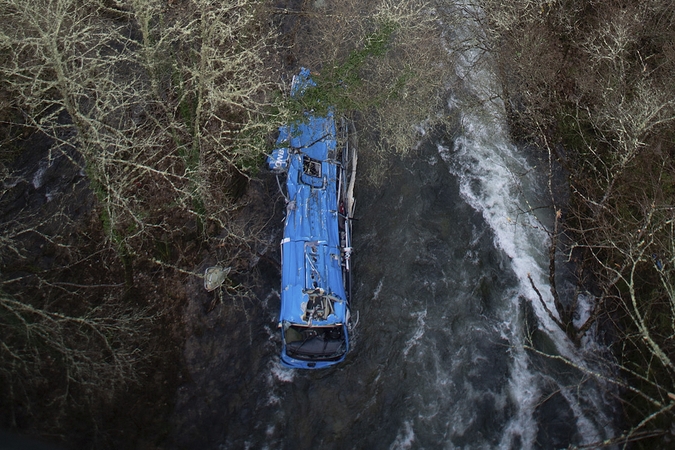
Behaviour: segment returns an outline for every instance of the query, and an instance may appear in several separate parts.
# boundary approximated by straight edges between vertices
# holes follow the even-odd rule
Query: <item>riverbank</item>
[[[617,373],[608,380],[620,390],[624,425],[621,435],[610,441],[616,443],[630,442],[638,448],[666,447],[673,439],[672,423],[673,361],[675,349],[671,341],[673,312],[673,206],[672,171],[674,167],[672,138],[675,115],[672,84],[668,80],[675,64],[671,47],[673,7],[665,2],[628,6],[615,2],[566,5],[551,2],[535,7],[520,1],[504,7],[486,0],[486,13],[495,51],[499,53],[501,76],[513,138],[541,149],[543,163],[549,167],[551,181],[564,172],[569,187],[563,203],[558,203],[559,193],[549,192],[555,209],[560,212],[551,236],[554,247],[552,254],[560,263],[572,262],[576,269],[576,291],[562,299],[563,278],[550,278],[559,295],[555,313],[559,326],[579,345],[590,335],[597,340],[599,331],[611,327],[608,344],[614,356],[603,362]]]
[[[254,196],[265,190],[248,184],[267,149],[267,131],[277,129],[273,118],[257,124],[255,135],[248,130],[248,118],[270,117],[265,99],[278,86],[262,76],[266,49],[273,50],[268,29],[261,29],[249,40],[242,32],[261,18],[250,1],[204,8],[200,2],[77,3],[65,0],[47,3],[31,1],[8,2],[0,12],[7,50],[0,59],[2,136],[0,213],[0,340],[0,427],[18,435],[37,436],[66,448],[159,448],[169,439],[178,389],[191,374],[185,366],[184,349],[190,333],[198,333],[189,320],[193,300],[203,314],[229,303],[251,301],[268,244],[265,229],[275,204]],[[224,289],[208,298],[199,284],[206,263],[219,263],[233,268]],[[222,76],[227,61],[235,61],[244,73],[227,77],[238,85],[236,103],[224,83],[205,87],[206,78]],[[215,29],[200,28],[199,23],[220,25]],[[240,147],[233,153],[233,138]]]

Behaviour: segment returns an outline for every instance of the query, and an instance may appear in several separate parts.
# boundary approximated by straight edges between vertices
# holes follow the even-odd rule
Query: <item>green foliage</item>
[[[366,133],[374,138],[361,142],[360,155],[378,162],[369,166],[372,173],[361,172],[361,178],[377,182],[382,182],[385,169],[380,163],[386,164],[391,152],[405,153],[414,147],[420,137],[418,133],[420,124],[431,127],[444,122],[445,117],[436,114],[441,104],[441,94],[448,76],[450,53],[442,47],[437,17],[433,15],[429,4],[417,0],[362,2],[354,0],[341,1],[327,0],[319,14],[310,14],[307,19],[307,34],[300,32],[295,38],[295,44],[300,56],[299,65],[310,68],[318,87],[308,90],[299,103],[290,107],[297,119],[305,109],[321,112],[332,106],[338,114],[359,112],[359,133]]]
[[[297,117],[301,118],[304,111],[314,111],[319,114],[325,114],[329,108],[335,108],[338,115],[348,113],[355,110],[366,111],[370,108],[379,106],[382,99],[394,94],[388,92],[374,97],[368,96],[359,96],[365,78],[364,67],[370,58],[383,58],[390,47],[392,34],[399,28],[396,23],[384,21],[378,24],[375,31],[366,37],[363,46],[351,51],[344,62],[336,62],[329,64],[329,68],[322,73],[313,75],[316,86],[307,88],[303,95],[292,99],[291,107]],[[402,78],[391,90],[402,89],[405,78]]]

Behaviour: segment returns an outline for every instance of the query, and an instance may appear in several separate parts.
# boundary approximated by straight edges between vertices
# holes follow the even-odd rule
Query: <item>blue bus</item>
[[[268,167],[279,176],[285,175],[286,214],[281,245],[282,268],[281,279],[281,308],[279,322],[282,340],[281,361],[284,366],[292,368],[317,369],[334,365],[344,360],[349,349],[351,278],[351,236],[354,205],[353,193],[356,162],[353,127],[350,122],[342,117],[337,124],[333,112],[329,111],[325,116],[318,117],[310,113],[305,113],[304,121],[281,127],[275,149],[267,160]],[[301,95],[308,88],[315,85],[307,68],[293,78],[290,95]]]

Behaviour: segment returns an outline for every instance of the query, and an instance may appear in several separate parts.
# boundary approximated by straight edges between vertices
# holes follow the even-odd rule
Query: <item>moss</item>
[[[155,240],[154,243],[155,250],[154,253],[155,257],[160,261],[167,263],[171,263],[173,259],[173,255],[175,254],[175,248],[172,243],[164,240]]]

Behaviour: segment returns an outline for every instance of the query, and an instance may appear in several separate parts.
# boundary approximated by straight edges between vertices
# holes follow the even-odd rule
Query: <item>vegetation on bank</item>
[[[533,143],[547,153],[552,173],[562,170],[569,180],[568,200],[552,192],[552,201],[558,212],[552,236],[552,265],[557,254],[576,267],[579,293],[590,290],[597,301],[586,323],[574,323],[578,298],[561,299],[556,291],[556,321],[577,344],[596,325],[609,326],[619,335],[611,341],[614,358],[610,365],[619,371],[612,381],[620,388],[626,431],[611,442],[645,448],[663,447],[673,440],[675,415],[675,110],[675,7],[672,2],[657,0],[643,2],[603,1],[502,1],[482,0],[490,43],[498,53],[501,78],[513,133],[520,140]]]
[[[3,136],[0,168],[4,189],[0,197],[0,389],[1,427],[41,434],[79,446],[118,447],[144,439],[159,443],[165,436],[173,388],[181,343],[180,308],[185,299],[184,283],[207,254],[230,269],[225,295],[251,296],[258,252],[269,244],[263,238],[268,216],[242,216],[248,182],[256,177],[278,126],[301,113],[286,97],[288,80],[301,64],[315,71],[321,104],[334,103],[340,112],[363,111],[362,126],[380,130],[383,137],[362,149],[366,155],[410,148],[418,126],[438,104],[444,51],[427,43],[437,35],[425,8],[416,2],[318,2],[297,10],[278,8],[253,0],[208,1],[204,0],[0,0],[0,119]],[[62,174],[47,187],[23,176],[31,163]]]
[[[262,26],[258,4],[245,0],[217,2],[194,0],[169,4],[158,0],[101,1],[63,0],[0,0],[0,89],[2,93],[3,148],[13,148],[1,159],[3,183],[0,261],[0,389],[2,426],[33,433],[38,432],[81,445],[123,447],[143,434],[158,433],[148,439],[161,439],[162,424],[170,410],[170,395],[161,390],[174,387],[180,347],[180,305],[184,298],[184,277],[198,265],[204,251],[218,247],[220,257],[237,272],[246,272],[262,224],[236,222],[235,217],[244,182],[257,169],[267,145],[266,138],[283,118],[283,110],[273,110],[272,94],[278,88],[267,57],[275,34]],[[43,173],[57,173],[45,183],[25,179],[24,172],[39,161]],[[137,418],[115,413],[132,403]]]
[[[430,128],[447,120],[441,115],[434,115],[442,106],[445,79],[449,67],[451,55],[439,45],[439,23],[429,4],[419,0],[404,1],[388,0],[378,1],[346,0],[317,2],[315,7],[303,12],[302,25],[295,29],[292,46],[296,64],[312,69],[317,88],[301,99],[298,111],[306,109],[321,109],[333,104],[340,113],[356,114],[361,132],[368,133],[368,138],[360,141],[360,158],[368,159],[371,170],[360,172],[360,178],[379,184],[386,178],[387,156],[397,153],[402,154],[414,147],[420,136],[417,130],[422,126]]]

